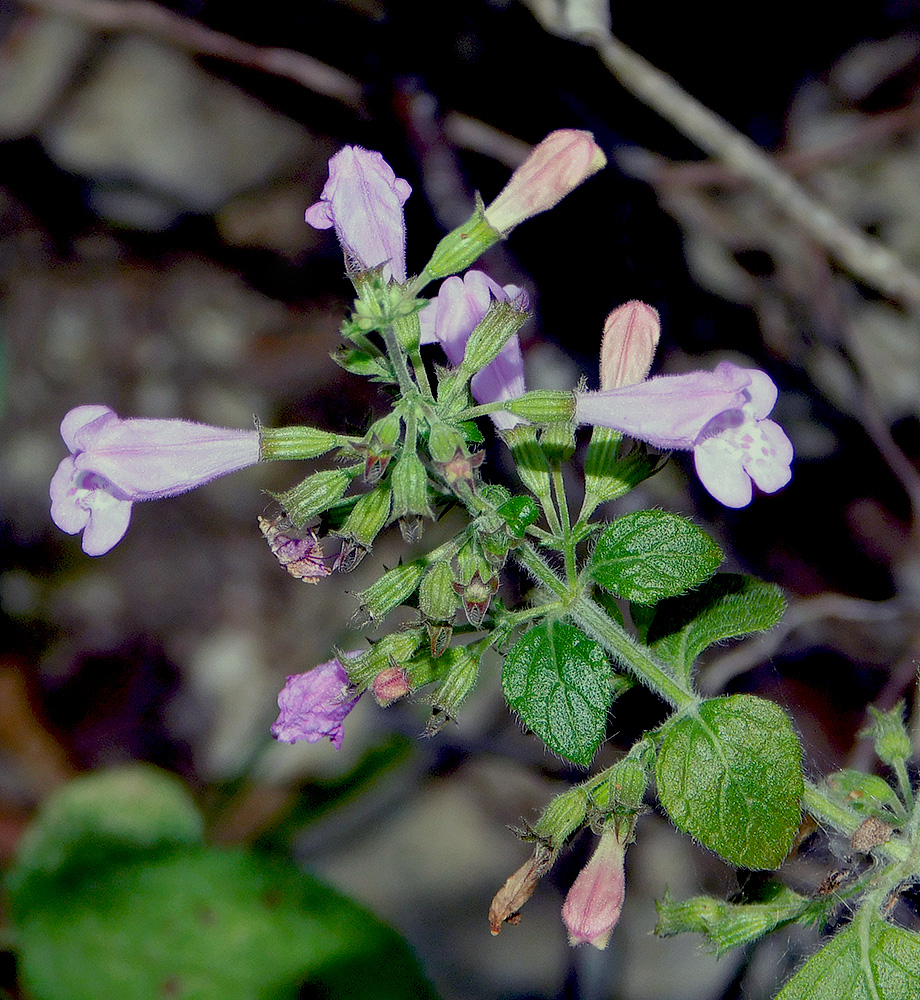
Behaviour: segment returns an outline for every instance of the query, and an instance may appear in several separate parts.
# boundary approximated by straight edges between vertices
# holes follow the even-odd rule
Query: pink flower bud
[[[613,829],[608,829],[602,835],[594,854],[579,874],[568,893],[562,909],[563,920],[569,932],[569,944],[574,945],[587,942],[600,949],[606,948],[611,933],[619,918],[625,894],[624,847]]]
[[[391,665],[378,673],[372,683],[372,692],[374,697],[380,705],[386,706],[410,693],[411,689],[408,675],[404,668],[391,661]]]
[[[605,320],[600,360],[600,381],[602,390],[618,388],[643,382],[649,372],[660,335],[659,313],[655,309],[637,300],[632,300],[612,311]]]
[[[553,132],[537,145],[526,160],[512,175],[508,183],[495,200],[485,210],[486,221],[494,229],[503,234],[507,233],[521,222],[553,207],[576,187],[606,165],[606,158],[588,131],[564,129]]]

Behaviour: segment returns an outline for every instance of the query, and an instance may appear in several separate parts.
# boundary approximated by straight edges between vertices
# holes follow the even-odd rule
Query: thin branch
[[[22,5],[47,13],[62,15],[104,32],[137,32],[201,55],[211,56],[288,79],[318,94],[330,97],[356,110],[364,110],[363,86],[360,81],[306,54],[288,49],[258,47],[221,32],[216,31],[147,0],[18,0]]]
[[[805,191],[794,179],[753,142],[681,88],[677,82],[611,35],[601,15],[592,18],[593,5],[582,0],[557,3],[552,0],[523,0],[549,31],[576,39],[594,47],[609,70],[627,90],[665,118],[695,144],[754,185],[857,278],[883,294],[906,305],[920,309],[920,276],[910,270],[890,248],[838,218],[829,207]]]

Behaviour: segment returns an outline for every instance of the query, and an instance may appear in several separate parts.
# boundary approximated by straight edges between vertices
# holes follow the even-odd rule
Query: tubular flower
[[[579,874],[569,891],[563,904],[562,917],[569,934],[569,943],[573,945],[588,943],[600,949],[606,948],[612,931],[620,916],[625,894],[624,848],[613,829],[608,829],[602,835],[594,854]]]
[[[790,481],[793,446],[778,424],[766,419],[777,398],[777,388],[765,373],[722,361],[713,372],[696,372],[675,376],[665,376],[618,388],[576,394],[575,420],[579,423],[609,427],[660,448],[693,450],[697,473],[706,489],[725,506],[736,508],[746,506],[752,498],[752,481],[765,492],[773,493]]]
[[[288,676],[284,687],[278,695],[279,716],[271,728],[271,734],[276,740],[291,743],[303,740],[313,744],[328,736],[335,749],[341,749],[344,733],[343,721],[354,707],[361,695],[350,699],[347,673],[338,659],[333,659],[305,673]]]
[[[109,408],[102,405],[84,405],[71,410],[61,423],[61,435],[71,454],[61,462],[50,483],[52,521],[70,535],[83,531],[82,548],[89,555],[101,555],[110,550],[127,532],[133,502],[179,495],[213,479],[254,464],[260,460],[259,433],[176,420],[158,419],[121,419]]]
[[[398,177],[380,153],[355,146],[346,146],[329,160],[329,177],[321,193],[320,200],[306,210],[305,221],[316,229],[334,228],[345,255],[349,270],[366,270],[383,264],[384,277],[401,283],[406,281],[406,235],[403,206],[412,191],[408,181]]]
[[[485,210],[485,218],[489,225],[499,233],[506,234],[521,222],[553,207],[575,188],[606,165],[606,158],[589,131],[563,129],[551,133],[535,147],[523,164],[513,173],[507,184],[492,203]]]
[[[421,329],[420,344],[439,343],[454,367],[462,363],[467,341],[475,328],[487,313],[491,299],[511,302],[522,310],[527,308],[526,292],[514,285],[500,286],[481,271],[469,270],[462,279],[457,276],[447,278],[440,287],[439,293],[419,314]],[[474,398],[482,404],[517,397],[525,392],[523,361],[519,339],[515,333],[497,357],[472,378],[471,387]],[[498,429],[507,429],[520,422],[514,415],[499,411],[491,416]]]

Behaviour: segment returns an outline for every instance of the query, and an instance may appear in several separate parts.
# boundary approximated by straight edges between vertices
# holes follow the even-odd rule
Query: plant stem
[[[568,614],[575,623],[595,639],[623,666],[666,701],[680,711],[690,710],[700,701],[699,697],[673,677],[666,667],[655,659],[650,650],[632,638],[593,601],[563,581],[530,544],[525,543],[513,550],[516,559],[540,582],[564,600]]]
[[[861,824],[864,819],[835,802],[813,783],[806,781],[803,797],[803,804],[806,810],[822,823],[833,828],[850,837]],[[894,837],[887,842],[874,848],[873,851],[884,854],[893,860],[901,862],[906,861],[912,853],[910,844],[900,837]]]

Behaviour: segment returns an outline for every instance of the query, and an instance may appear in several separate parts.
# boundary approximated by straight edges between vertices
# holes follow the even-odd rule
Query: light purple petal
[[[716,500],[730,508],[738,508],[746,506],[751,501],[753,490],[750,476],[744,470],[740,457],[730,443],[722,439],[715,437],[706,440],[694,449],[694,461],[697,474],[707,490]]]
[[[329,178],[322,191],[320,201],[309,208],[305,215],[306,222],[319,228],[328,228],[332,221],[350,269],[364,270],[383,264],[385,276],[403,283],[406,279],[404,203],[411,192],[411,186],[403,178],[398,178],[379,152],[369,151],[357,146],[346,146],[329,160]]]
[[[60,428],[61,436],[71,453],[75,453],[79,449],[75,439],[81,430],[103,417],[107,416],[111,419],[118,419],[114,411],[105,405],[90,404],[76,407],[70,410],[63,419]]]
[[[290,676],[278,697],[279,717],[271,728],[272,735],[280,741],[292,743],[302,740],[313,743],[327,737],[340,750],[344,734],[343,721],[358,701],[358,697],[348,698],[348,677],[340,661],[333,659],[305,673]]]
[[[103,478],[76,470],[73,459],[68,457],[61,462],[50,484],[51,518],[60,529],[73,535],[83,530],[82,548],[89,555],[102,555],[114,546],[126,532],[131,516],[131,501],[120,495]]]
[[[481,403],[487,403],[516,398],[526,391],[523,359],[518,338],[515,334],[508,342],[498,356],[488,365],[474,376],[471,382],[471,390],[474,398]],[[500,411],[490,415],[497,428],[501,430],[509,429],[521,422],[519,418],[507,412]]]
[[[682,375],[658,377],[636,384],[598,392],[576,394],[576,423],[609,427],[663,449],[691,449],[702,431],[713,419],[726,411],[741,408],[748,398],[744,391],[751,382],[750,372],[728,362],[723,362],[712,372],[695,372]]]
[[[82,536],[82,549],[88,556],[102,556],[121,540],[129,526],[133,502],[124,500],[104,490],[93,490],[88,500],[91,515]]]
[[[95,422],[82,428],[74,437],[79,450],[74,459],[77,470],[101,475],[132,500],[156,499],[180,494],[220,476],[255,464],[259,459],[259,432],[217,427],[179,420],[135,419],[114,419],[99,425]]]

